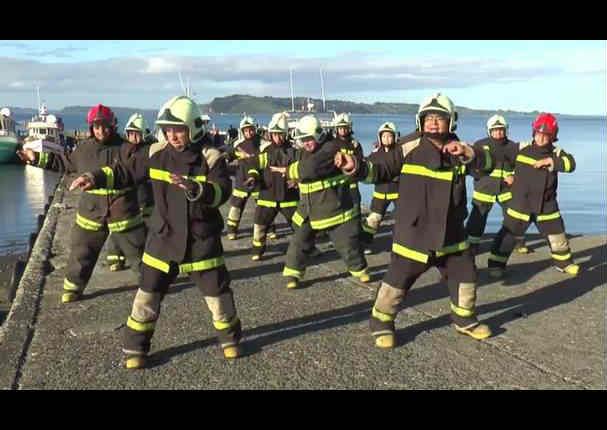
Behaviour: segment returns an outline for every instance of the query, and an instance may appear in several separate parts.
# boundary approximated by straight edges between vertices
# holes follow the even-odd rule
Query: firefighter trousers
[[[291,223],[291,220],[296,210],[296,206],[282,207],[271,207],[261,206],[257,205],[255,213],[254,220],[253,239],[252,243],[253,247],[253,254],[260,256],[265,252],[266,246],[266,240],[268,231],[272,225],[278,213],[281,213],[290,227]]]
[[[125,249],[131,247],[132,245],[124,240],[121,240],[120,237],[116,237],[121,233],[110,233],[107,242],[107,250],[106,261],[111,264],[120,262],[124,263],[126,259],[125,255],[128,254],[133,254]],[[144,216],[144,228],[145,234],[147,237],[148,226],[148,222],[149,216]]]
[[[71,250],[68,262],[67,271],[64,281],[64,291],[81,294],[84,290],[91,276],[100,253],[109,233],[106,228],[96,231],[87,230],[75,223],[71,233]],[[146,229],[143,223],[125,232],[113,232],[114,239],[123,251],[126,258],[129,262],[132,270],[140,279],[141,275],[141,261],[146,239]]]
[[[376,234],[390,204],[393,203],[395,213],[397,209],[397,199],[390,200],[373,197],[371,203],[371,212],[363,221],[362,227],[361,240],[365,245],[369,245],[372,243],[374,235]]]
[[[511,254],[518,244],[532,222],[534,222],[539,232],[548,240],[554,265],[558,268],[563,269],[573,263],[572,255],[565,232],[564,222],[559,212],[552,214],[544,215],[528,214],[521,214],[515,211],[508,209],[504,217],[504,222],[502,227],[494,239],[488,261],[488,267],[496,267],[504,269]]]
[[[464,250],[436,257],[434,253],[430,255],[426,263],[401,256],[393,252],[391,254],[391,263],[377,293],[370,321],[370,329],[374,337],[395,332],[394,321],[404,302],[406,295],[417,279],[432,266],[436,266],[442,276],[442,280],[446,280],[450,298],[451,318],[456,325],[463,328],[472,328],[478,324],[475,307],[476,303],[476,271],[471,256]]]
[[[367,263],[361,248],[359,238],[360,223],[359,216],[344,223],[324,229],[328,234],[336,250],[339,254],[344,262],[348,271],[354,276],[359,277],[366,273]],[[283,276],[296,278],[301,280],[304,276],[308,252],[314,245],[314,241],[317,231],[311,229],[309,217],[299,226],[294,225],[295,232],[290,241],[287,253]]]
[[[481,202],[473,199],[472,204],[472,211],[466,223],[466,230],[468,234],[468,240],[473,248],[472,255],[476,254],[477,249],[486,228],[488,216],[494,204],[495,203]],[[502,209],[503,219],[505,219],[508,206],[507,202],[502,201],[498,202]],[[519,248],[525,246],[524,234],[518,240],[514,248]]]
[[[241,217],[249,197],[253,196],[254,199],[257,199],[259,195],[259,191],[247,191],[236,188],[234,188],[229,201],[230,207],[226,221],[227,227],[227,231],[231,233],[236,233],[241,219]]]
[[[143,279],[133,303],[131,312],[123,332],[123,352],[129,355],[147,355],[151,347],[151,341],[155,331],[157,321],[160,315],[161,305],[170,285],[183,270],[183,265],[170,263],[168,272],[143,264]],[[238,344],[242,336],[240,320],[237,315],[232,291],[230,287],[230,276],[225,266],[222,262],[220,266],[205,270],[190,271],[189,279],[198,286],[203,296],[203,300],[211,313],[214,328],[222,348]]]

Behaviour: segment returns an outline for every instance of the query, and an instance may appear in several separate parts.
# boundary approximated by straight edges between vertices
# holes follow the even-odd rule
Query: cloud
[[[88,48],[66,47],[56,48],[51,50],[41,51],[40,50],[36,51],[28,51],[24,53],[24,55],[37,58],[46,57],[65,58],[69,58],[73,57],[73,54],[79,51],[86,50]]]

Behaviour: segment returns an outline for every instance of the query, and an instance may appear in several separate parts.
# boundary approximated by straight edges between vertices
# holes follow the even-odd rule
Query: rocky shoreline
[[[11,292],[13,281],[13,274],[15,269],[15,265],[19,262],[26,263],[27,253],[15,253],[4,256],[0,256],[0,325],[3,323],[10,309],[11,303]]]

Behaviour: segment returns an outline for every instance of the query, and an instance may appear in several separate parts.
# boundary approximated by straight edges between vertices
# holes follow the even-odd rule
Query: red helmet
[[[552,136],[553,141],[557,141],[558,127],[557,120],[555,116],[549,113],[540,113],[532,124],[533,133],[538,132],[549,134]]]
[[[115,125],[116,119],[111,109],[105,106],[98,104],[90,109],[87,116],[87,122],[91,127],[95,121],[102,121],[112,128]]]

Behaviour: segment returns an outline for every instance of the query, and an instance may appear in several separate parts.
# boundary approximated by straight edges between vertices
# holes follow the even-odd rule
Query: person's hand
[[[180,175],[172,174],[170,174],[171,183],[178,186],[186,191],[190,192],[191,193],[195,190],[196,184],[194,181],[184,178]]]
[[[294,188],[295,188],[299,185],[297,185],[297,181],[293,180],[289,179],[291,180],[287,180],[287,186],[289,189]]]
[[[73,181],[69,188],[69,191],[72,191],[78,188],[82,191],[85,191],[93,188],[93,183],[90,177],[90,176],[85,175],[81,175]]]
[[[510,186],[512,186],[512,185],[514,181],[514,177],[515,176],[511,175],[504,178],[504,182]]]
[[[554,161],[552,157],[546,157],[546,158],[536,161],[533,165],[534,168],[542,168],[547,167],[551,172],[554,168]]]
[[[283,167],[269,166],[269,167],[272,172],[276,172],[281,174],[284,178],[286,175],[287,167]]]
[[[243,182],[243,183],[248,190],[252,190],[255,187],[256,183],[256,178],[254,177],[250,177]]]
[[[353,156],[351,155],[340,152],[337,152],[334,158],[334,165],[345,173],[352,172],[356,167],[356,162]]]
[[[442,152],[444,153],[448,153],[455,156],[461,155],[465,154],[465,147],[460,142],[456,141],[451,141],[444,145],[443,144]]]
[[[24,149],[22,150],[17,150],[16,153],[19,158],[26,163],[30,163],[34,162],[35,158],[35,154],[33,150],[29,149]]]

